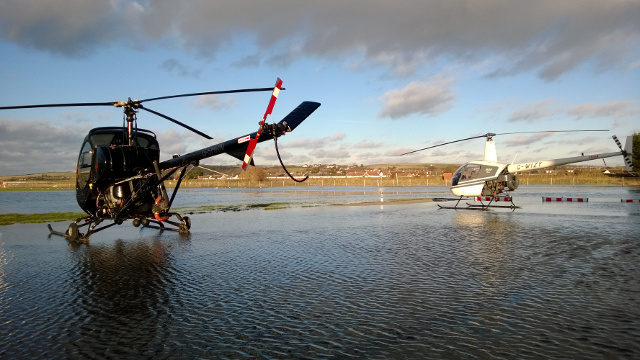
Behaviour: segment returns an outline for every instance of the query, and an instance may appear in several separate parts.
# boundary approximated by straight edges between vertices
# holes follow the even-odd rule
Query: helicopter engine
[[[111,186],[104,191],[99,194],[97,200],[97,206],[100,211],[107,214],[111,214],[112,210],[115,210],[122,205],[123,202],[131,195],[130,182],[126,182]]]
[[[152,159],[158,160],[159,156],[159,150],[132,146],[98,146],[96,150],[95,168],[96,172],[96,181],[99,191],[96,200],[96,209],[103,215],[112,215],[129,199],[134,196],[148,176],[156,176],[149,173],[149,169],[153,168]],[[140,199],[131,210],[135,213],[146,213],[150,211],[153,204],[153,193],[146,199]]]
[[[136,195],[136,189],[140,189],[141,179],[132,179],[109,186],[106,190],[100,192],[97,197],[96,202],[96,207],[99,213],[110,216],[116,213],[117,211],[127,200]],[[152,194],[148,198],[144,198],[136,202],[131,209],[133,213],[140,214],[148,213],[151,211],[154,201]]]
[[[519,178],[514,174],[507,173],[502,175],[498,177],[498,181],[511,191],[513,191],[517,189],[519,185]]]

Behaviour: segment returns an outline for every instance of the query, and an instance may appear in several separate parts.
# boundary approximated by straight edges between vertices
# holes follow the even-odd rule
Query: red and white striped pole
[[[503,197],[496,196],[493,200],[494,202],[501,201],[511,201],[511,197],[507,196]],[[475,201],[491,201],[491,196],[487,196],[483,197],[479,196],[474,197]]]
[[[542,201],[545,202],[564,202],[562,201],[571,202],[588,202],[588,198],[581,198],[567,197],[566,199],[562,197],[542,197]]]

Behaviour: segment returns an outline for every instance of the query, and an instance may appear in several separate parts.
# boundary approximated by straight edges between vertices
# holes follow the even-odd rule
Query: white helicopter
[[[617,156],[623,156],[627,172],[632,172],[632,164],[631,160],[633,140],[632,136],[627,137],[624,150],[615,135],[612,137],[621,151],[588,155],[583,155],[574,157],[513,164],[506,164],[497,162],[497,154],[493,137],[499,135],[530,133],[535,132],[511,132],[507,133],[491,133],[443,143],[401,154],[401,156],[441,146],[463,141],[484,137],[486,140],[483,160],[470,161],[459,167],[452,176],[450,189],[453,194],[460,197],[454,207],[448,207],[440,206],[440,208],[463,209],[474,209],[487,210],[493,201],[499,200],[499,194],[504,193],[508,195],[510,191],[516,190],[519,185],[519,179],[516,173],[525,171],[536,170],[561,165]],[[489,204],[474,205],[458,208],[458,204],[463,197],[490,197]],[[543,132],[608,131],[606,130],[562,130],[560,131],[540,131]],[[511,196],[506,197],[512,204],[504,206],[492,205],[496,207],[518,208],[514,205]]]

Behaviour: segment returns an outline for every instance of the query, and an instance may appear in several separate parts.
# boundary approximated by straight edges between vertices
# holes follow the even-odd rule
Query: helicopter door
[[[83,210],[89,214],[95,213],[95,201],[91,195],[92,190],[89,185],[92,177],[92,159],[93,153],[91,143],[87,140],[83,145],[80,152],[77,165],[76,176],[76,198],[79,205]]]
[[[456,170],[452,177],[451,184],[452,186],[456,186],[460,182],[468,181],[477,178],[480,170],[480,165],[467,163]]]
[[[466,182],[474,180],[480,180],[489,179],[497,176],[498,173],[501,168],[497,166],[481,164],[467,163],[462,166],[453,174],[451,184],[452,186],[456,186],[460,182]]]
[[[91,144],[87,140],[84,144],[82,148],[78,159],[76,181],[76,190],[84,189],[88,184],[90,177],[91,166],[92,156],[92,148]]]

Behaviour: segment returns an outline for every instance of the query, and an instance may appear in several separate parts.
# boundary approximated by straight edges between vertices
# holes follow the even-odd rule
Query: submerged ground
[[[89,245],[68,244],[63,238],[49,236],[44,224],[19,224],[0,227],[0,358],[41,357],[95,357],[316,358],[320,357],[363,358],[635,358],[640,356],[640,243],[640,204],[621,203],[621,197],[640,198],[637,189],[614,187],[525,187],[515,200],[521,209],[483,212],[438,210],[435,202],[388,202],[393,199],[428,197],[433,188],[413,188],[402,191],[313,191],[261,189],[192,190],[185,193],[180,207],[222,206],[284,202],[291,205],[268,211],[263,207],[248,207],[240,211],[194,211],[192,232],[188,236],[122,225],[93,236]],[[589,197],[589,203],[542,203],[543,195]],[[76,204],[61,199],[54,205],[63,210]],[[42,193],[27,193],[33,205]],[[368,206],[348,205],[363,202],[376,203]],[[64,230],[67,222],[52,224]],[[49,207],[42,200],[38,209]]]

